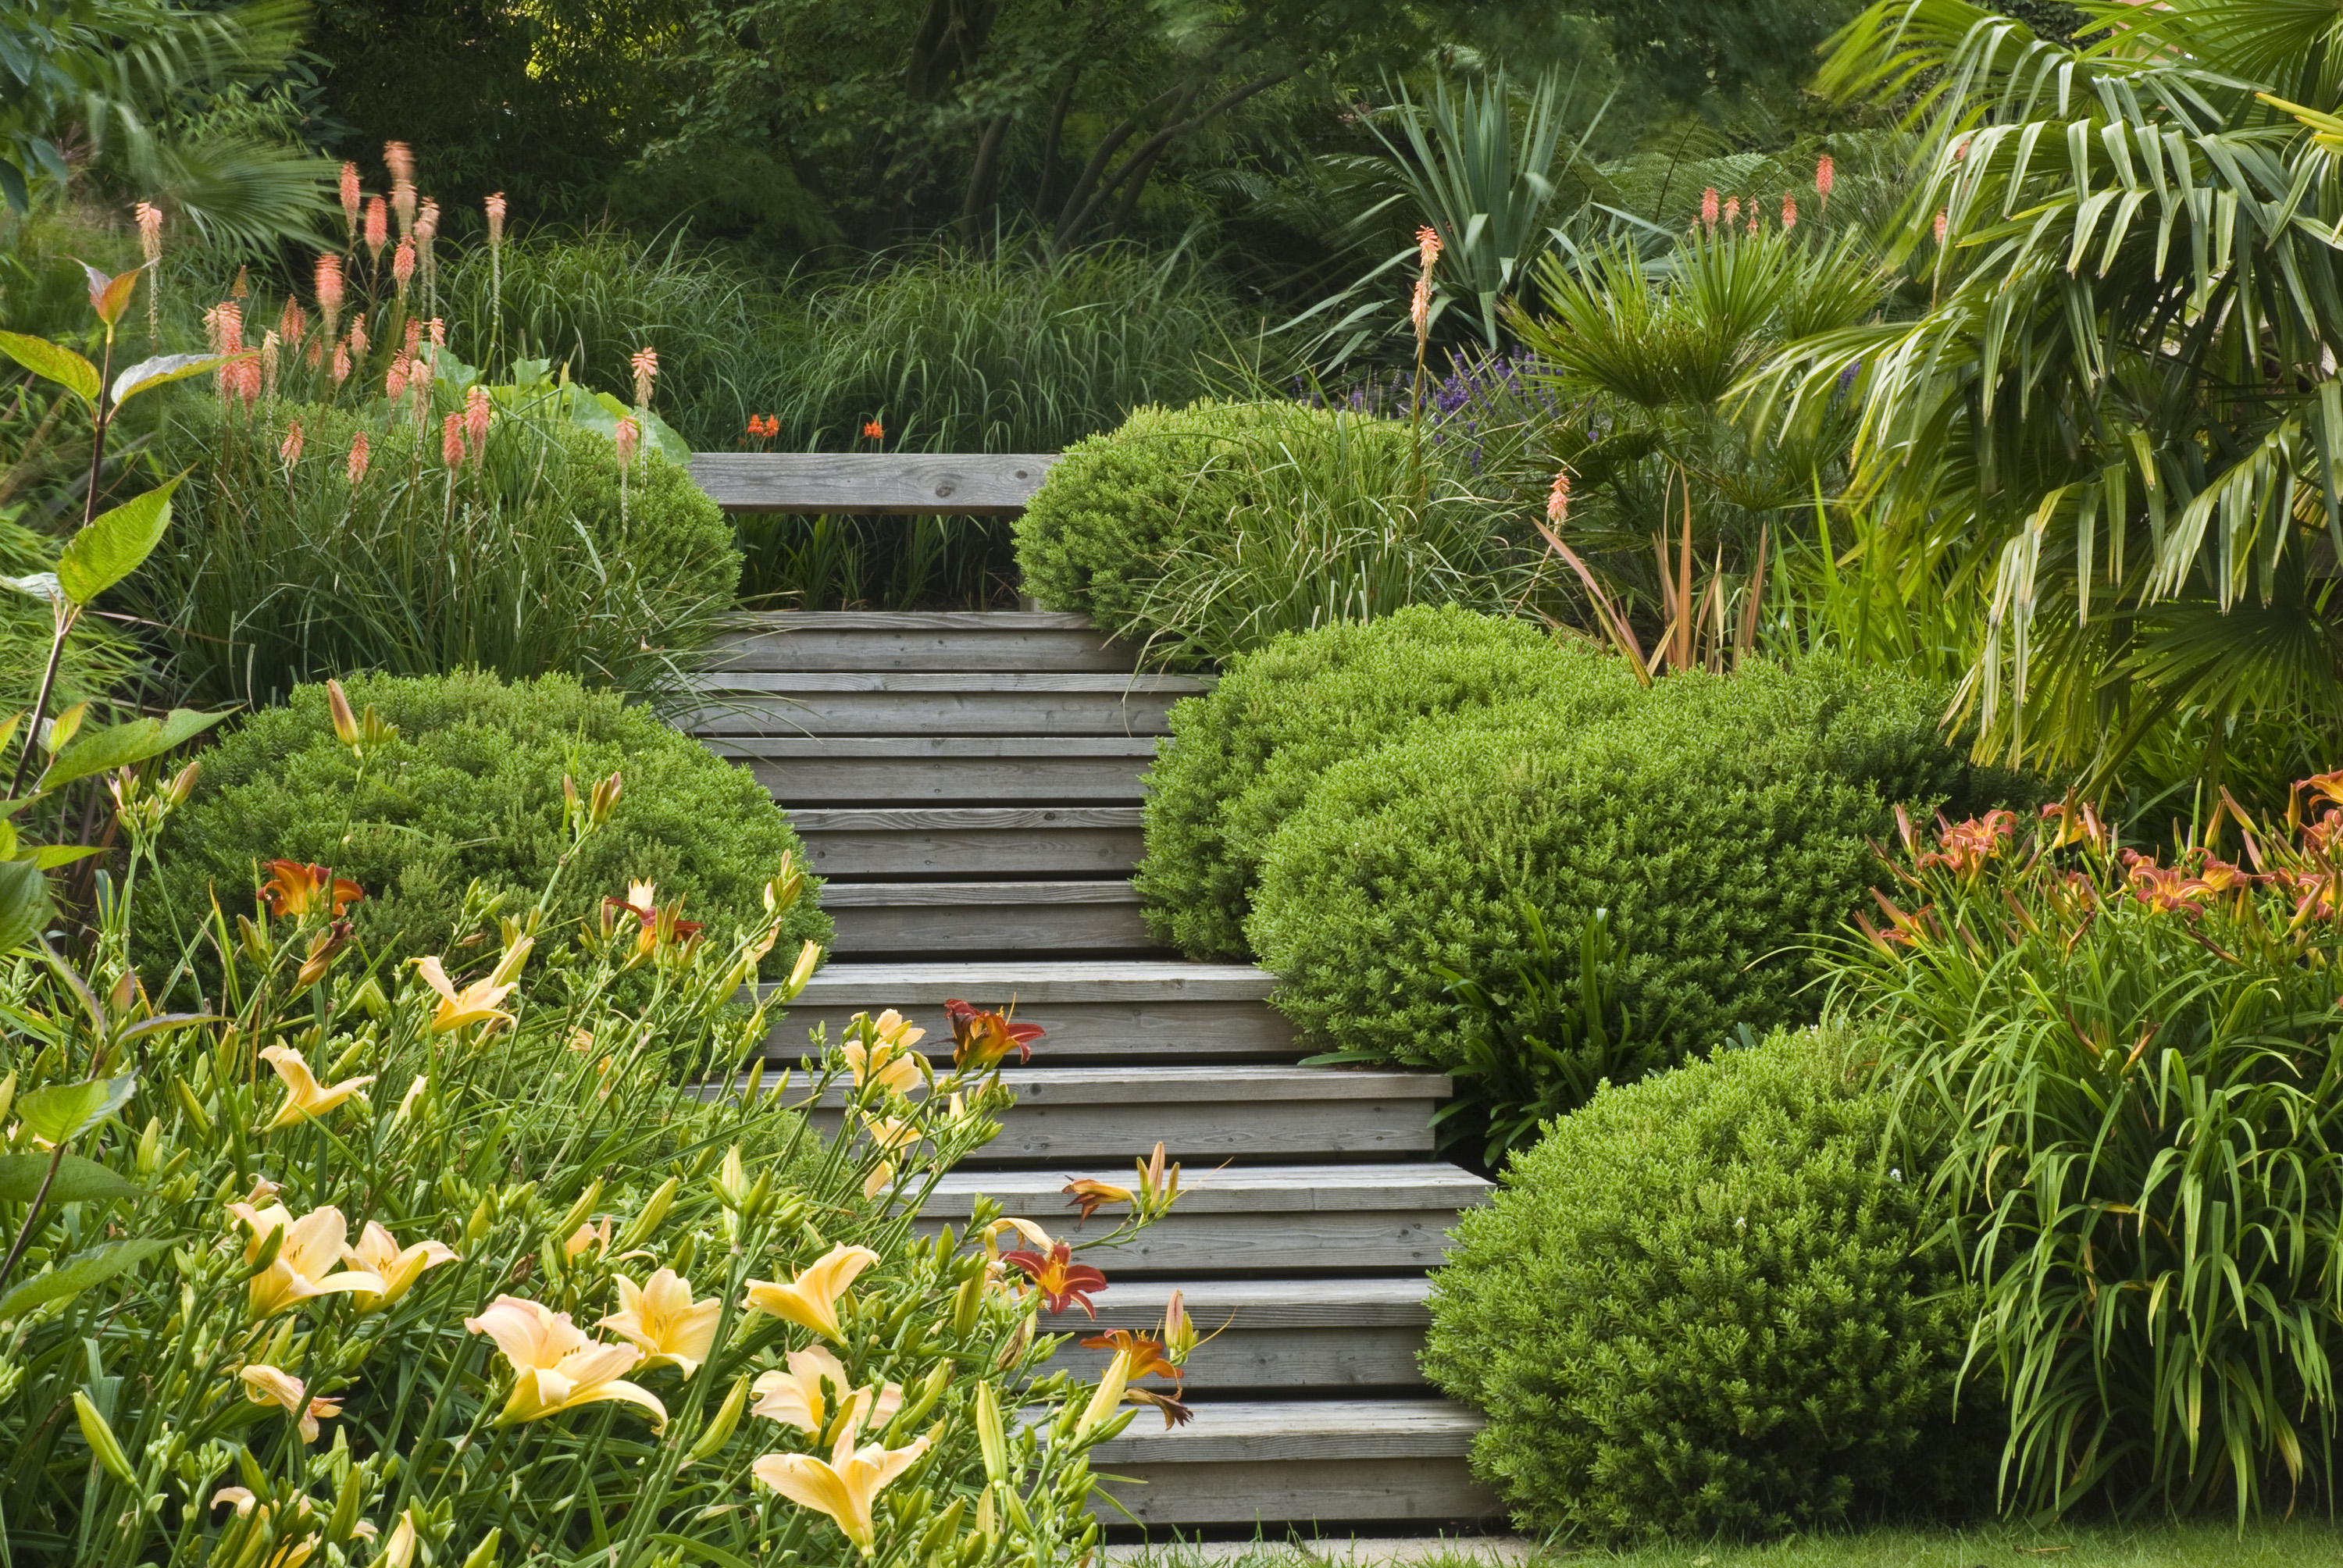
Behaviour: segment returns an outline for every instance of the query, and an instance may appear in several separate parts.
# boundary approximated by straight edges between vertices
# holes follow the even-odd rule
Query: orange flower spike
[[[1164,1345],[1151,1334],[1117,1328],[1104,1333],[1083,1338],[1080,1342],[1084,1348],[1101,1349],[1121,1352],[1127,1356],[1131,1378],[1158,1375],[1177,1379],[1184,1376],[1183,1370],[1167,1359]]]
[[[1138,1206],[1137,1195],[1128,1189],[1092,1179],[1071,1179],[1061,1191],[1069,1197],[1071,1205],[1079,1210],[1079,1221],[1086,1222],[1101,1208],[1111,1203],[1121,1203]]]
[[[1095,1308],[1089,1297],[1109,1285],[1105,1276],[1095,1268],[1073,1262],[1070,1245],[1061,1240],[1055,1243],[1047,1256],[1021,1250],[1003,1253],[1003,1261],[1023,1272],[1041,1293],[1050,1312],[1061,1312],[1072,1304],[1080,1304],[1088,1315],[1095,1319]]]

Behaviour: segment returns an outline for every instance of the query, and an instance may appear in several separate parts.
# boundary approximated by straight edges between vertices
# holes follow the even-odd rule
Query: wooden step
[[[1454,1166],[1428,1163],[1260,1165],[1187,1171],[1178,1205],[1125,1247],[1091,1251],[1085,1258],[1113,1279],[1122,1274],[1175,1276],[1423,1272],[1439,1262],[1459,1210],[1483,1199],[1490,1184]],[[964,1223],[979,1193],[995,1199],[1004,1212],[1031,1219],[1055,1233],[1065,1231],[1064,1176],[1055,1171],[959,1171],[947,1173],[920,1211],[926,1221]],[[1114,1171],[1103,1165],[1073,1174],[1111,1177]]]
[[[793,810],[790,823],[803,840],[811,868],[831,880],[918,874],[934,878],[1006,873],[1030,877],[1127,877],[1135,869],[1142,849],[1142,809],[1137,806],[1041,806],[1023,808],[814,808]]]
[[[1166,733],[1171,703],[1209,689],[1209,682],[1197,678],[1118,673],[837,671],[793,673],[713,672],[690,678],[706,705],[684,710],[678,722],[700,735],[900,735],[1150,736]]]
[[[1119,1510],[1103,1499],[1094,1505],[1101,1519],[1125,1523],[1122,1510],[1149,1526],[1321,1521],[1348,1526],[1358,1522],[1466,1522],[1493,1516],[1502,1511],[1496,1496],[1472,1477],[1466,1457],[1481,1418],[1443,1400],[1418,1398],[1282,1402],[1203,1399],[1194,1401],[1195,1419],[1167,1431],[1153,1412],[1142,1409],[1126,1430],[1091,1453],[1092,1469],[1102,1475],[1127,1478],[1106,1485]]]
[[[753,671],[1128,671],[1136,666],[1135,649],[1108,641],[1083,616],[1049,612],[784,612],[745,618],[747,624],[720,638],[709,657],[709,668],[725,673]]]
[[[833,951],[841,954],[973,954],[1035,951],[1052,953],[1153,950],[1156,945],[1141,917],[1139,894],[1128,881],[1065,880],[1061,881],[850,883],[825,886],[820,901],[837,927]]]
[[[1013,802],[1139,802],[1144,796],[1141,779],[1156,751],[1152,737],[1093,736],[1055,737],[1040,746],[1030,739],[992,736],[819,737],[790,735],[702,737],[716,755],[743,763],[784,807],[791,809],[835,804],[919,804],[984,806]]]
[[[1001,1077],[1018,1102],[1000,1114],[1001,1133],[963,1166],[970,1170],[1011,1162],[1085,1162],[1078,1172],[1124,1182],[1131,1162],[1161,1141],[1170,1159],[1188,1165],[1332,1155],[1396,1157],[1432,1151],[1429,1112],[1453,1091],[1453,1081],[1443,1074],[1395,1071],[1347,1071],[1288,1066],[1054,1068],[1007,1068]],[[843,1106],[851,1084],[832,1084],[824,1106]],[[939,1060],[948,1057],[950,1040],[920,1042]],[[835,1111],[816,1117],[826,1134],[838,1125]]]
[[[1429,1281],[1420,1275],[1392,1279],[1367,1278],[1338,1281],[1123,1281],[1097,1294],[1095,1322],[1075,1313],[1052,1315],[1046,1322],[1051,1332],[1084,1336],[1114,1329],[1159,1330],[1171,1291],[1180,1289],[1201,1341],[1187,1361],[1183,1386],[1192,1391],[1301,1391],[1412,1387],[1424,1382],[1416,1358],[1429,1323]],[[1095,1380],[1111,1352],[1068,1342],[1054,1358],[1086,1380]]]
[[[771,1033],[770,1054],[792,1064],[802,1055],[809,1030],[819,1025],[830,1041],[840,1040],[852,1013],[894,1008],[928,1031],[928,1050],[947,1056],[950,1036],[941,1004],[956,998],[990,1010],[1014,1006],[1017,1015],[1049,1031],[1034,1049],[1036,1069],[1098,1061],[1129,1065],[1233,1060],[1292,1060],[1302,1053],[1286,1020],[1265,1003],[1275,980],[1253,966],[1121,959],[1085,962],[1035,960],[1005,963],[903,964],[831,962],[819,971]]]

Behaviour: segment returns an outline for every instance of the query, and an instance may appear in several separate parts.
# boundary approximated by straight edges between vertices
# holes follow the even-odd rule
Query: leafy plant
[[[2046,809],[2032,833],[2006,811],[1903,836],[1896,897],[1833,957],[1834,999],[1876,1042],[1906,1126],[1941,1131],[1948,1149],[1931,1181],[1979,1306],[1967,1352],[1970,1372],[2006,1391],[2010,1425],[2002,1468],[2006,1500],[2043,1513],[2101,1503],[2123,1512],[2234,1510],[2237,1517],[2333,1494],[2336,1363],[2343,1335],[2332,1285],[2338,1267],[2331,1215],[2343,1201],[2343,1033],[2336,1026],[2343,955],[2343,774],[2304,783],[2283,819],[2258,819],[2227,806],[2167,864],[2122,847],[2114,827],[2076,799]],[[2239,845],[2249,870],[2223,858],[2224,844]]]
[[[1061,1342],[1037,1327],[1105,1277],[1052,1238],[980,1201],[964,1234],[914,1236],[911,1222],[952,1163],[998,1131],[1001,1060],[1031,1028],[972,1010],[951,1064],[928,1062],[893,1014],[859,1017],[794,1095],[749,1065],[820,955],[811,944],[754,1008],[735,1000],[790,921],[802,877],[783,857],[745,927],[701,930],[636,890],[624,910],[571,922],[554,912],[619,790],[608,779],[571,797],[562,864],[479,951],[393,966],[352,938],[346,913],[367,891],[321,867],[279,860],[267,906],[233,925],[215,909],[203,929],[220,980],[199,1012],[160,1013],[130,966],[172,798],[126,782],[118,799],[130,863],[82,959],[17,952],[0,983],[0,1101],[12,1114],[0,1174],[14,1245],[0,1270],[0,1428],[10,1549],[19,1557],[112,1565],[372,1560],[495,1563],[502,1553],[569,1566],[744,1560],[768,1547],[809,1563],[1071,1564],[1096,1543],[1086,1452],[1121,1428],[1125,1397],[1186,1413],[1175,1397],[1135,1386],[1138,1348],[1110,1360],[1096,1384],[1044,1367]],[[1170,1180],[1132,1194],[1124,1241],[1174,1200]],[[1176,1364],[1193,1339],[1176,1308],[1151,1345]],[[809,1123],[825,1096],[849,1113],[835,1137]],[[1001,1251],[1006,1231],[1040,1251]]]
[[[1885,1513],[1907,1516],[1962,1507],[1986,1471],[1996,1430],[1990,1400],[1954,1403],[1968,1307],[1939,1208],[1919,1176],[1928,1151],[1896,1126],[1892,1096],[1869,1086],[1859,1037],[1808,1030],[1599,1091],[1507,1167],[1495,1200],[1463,1215],[1448,1264],[1434,1274],[1425,1371],[1441,1388],[1490,1417],[1473,1446],[1474,1469],[1501,1491],[1521,1527],[1595,1540],[1768,1536]]]

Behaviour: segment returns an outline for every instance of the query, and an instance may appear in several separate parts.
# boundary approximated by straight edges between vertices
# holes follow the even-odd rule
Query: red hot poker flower
[[[1061,1241],[1055,1242],[1047,1257],[1030,1250],[1012,1251],[1002,1254],[1002,1261],[1024,1272],[1042,1296],[1047,1310],[1053,1313],[1063,1312],[1071,1305],[1079,1304],[1094,1320],[1095,1308],[1089,1297],[1109,1285],[1105,1276],[1095,1268],[1072,1262],[1071,1244]]]

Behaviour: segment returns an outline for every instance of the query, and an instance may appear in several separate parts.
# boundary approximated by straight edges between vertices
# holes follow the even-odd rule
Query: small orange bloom
[[[981,1010],[958,999],[949,999],[944,1006],[955,1039],[954,1067],[989,1068],[1002,1060],[1012,1050],[1019,1051],[1021,1064],[1031,1061],[1031,1041],[1042,1036],[1045,1031],[1038,1025],[1014,1022],[1004,1013]]]
[[[884,426],[880,420],[873,418],[866,422],[862,427],[862,434],[865,438],[872,440],[883,440],[885,437]]]
[[[363,900],[365,894],[357,883],[347,879],[335,878],[328,867],[275,859],[264,864],[271,878],[260,890],[272,916],[302,916],[330,903],[330,914],[339,918],[349,904]]]
[[[1183,1371],[1166,1359],[1164,1346],[1151,1334],[1118,1328],[1102,1334],[1087,1337],[1079,1342],[1084,1348],[1101,1349],[1122,1352],[1127,1356],[1130,1367],[1129,1376],[1135,1378],[1159,1374],[1179,1380],[1184,1375]]]
[[[1079,1210],[1081,1221],[1087,1221],[1100,1208],[1111,1203],[1136,1204],[1136,1195],[1128,1189],[1092,1179],[1071,1179],[1061,1191],[1069,1196],[1071,1204]]]
[[[1042,1295],[1050,1312],[1064,1312],[1070,1305],[1080,1304],[1093,1320],[1097,1314],[1089,1296],[1108,1287],[1105,1276],[1095,1268],[1072,1262],[1071,1245],[1061,1241],[1055,1243],[1047,1256],[1022,1249],[1003,1253],[1003,1261],[1022,1271]]]

